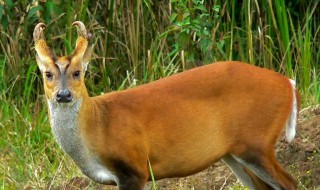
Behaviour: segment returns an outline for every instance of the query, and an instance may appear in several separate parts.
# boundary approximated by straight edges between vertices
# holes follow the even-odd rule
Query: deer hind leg
[[[265,153],[259,153],[248,155],[241,157],[233,156],[236,161],[237,161],[244,166],[249,169],[246,173],[251,176],[254,174],[263,181],[269,185],[272,189],[279,190],[295,190],[297,189],[297,185],[295,180],[284,170],[276,160],[274,152],[272,151],[273,152]]]
[[[230,168],[239,180],[241,180],[243,184],[249,188],[251,190],[271,190],[272,188],[266,183],[259,178],[247,168],[239,162],[232,156],[231,155],[227,155],[222,158],[222,159]]]

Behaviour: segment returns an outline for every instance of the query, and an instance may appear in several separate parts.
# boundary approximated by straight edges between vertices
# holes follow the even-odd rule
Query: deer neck
[[[86,144],[86,143],[80,132],[80,122],[82,117],[81,113],[90,114],[87,110],[90,105],[90,97],[80,99],[68,105],[60,105],[53,101],[48,99],[48,104],[50,116],[50,122],[52,129],[54,135],[60,147],[69,155],[82,171],[85,174],[92,179],[101,183],[108,183],[111,181],[117,181],[117,178],[101,163],[100,159],[91,152]]]

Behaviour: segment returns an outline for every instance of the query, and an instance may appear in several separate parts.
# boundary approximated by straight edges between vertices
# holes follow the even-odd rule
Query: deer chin
[[[70,102],[59,102],[54,99],[50,100],[48,100],[48,104],[49,104],[54,107],[67,108],[72,108],[76,106],[77,105],[81,105],[81,101],[82,103],[81,99],[74,99]]]

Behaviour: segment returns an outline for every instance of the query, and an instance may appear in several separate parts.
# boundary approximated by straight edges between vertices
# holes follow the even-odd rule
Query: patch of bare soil
[[[276,148],[279,161],[297,180],[299,184],[299,189],[308,190],[320,189],[320,106],[315,107],[311,107],[304,109],[300,112],[299,120],[296,138],[290,143],[286,142],[284,135],[280,138]],[[214,190],[227,189],[234,186],[237,180],[228,167],[222,162],[218,162],[209,168],[195,175],[184,178],[166,179],[157,181],[157,189],[180,190],[205,190],[210,189]],[[87,189],[108,190],[115,190],[118,188],[111,186],[104,186],[92,183],[88,178],[77,177],[53,189]],[[149,182],[149,187],[152,185]]]
[[[297,131],[298,133],[294,141],[289,144],[285,142],[284,138],[281,138],[277,146],[277,155],[279,160],[281,164],[287,168],[293,176],[297,179],[300,184],[300,189],[320,189],[320,104],[316,107],[311,107],[304,109],[300,112],[298,128]]]

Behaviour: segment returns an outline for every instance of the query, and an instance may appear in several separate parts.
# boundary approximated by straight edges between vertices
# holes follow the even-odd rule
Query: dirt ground
[[[279,139],[276,149],[279,161],[297,180],[299,184],[299,189],[306,190],[320,190],[320,104],[319,106],[306,108],[300,112],[299,121],[296,138],[290,143],[286,142],[284,135]],[[213,190],[228,189],[232,187],[235,189],[246,189],[240,185],[240,184],[227,166],[222,162],[218,162],[206,170],[197,174],[185,178],[171,179],[166,179],[157,181],[157,189],[180,190],[205,190],[209,189]],[[81,177],[75,177],[75,178],[53,189],[85,189],[110,190],[116,190],[116,187],[104,186],[91,182],[87,178]],[[149,182],[149,187],[152,185]]]

